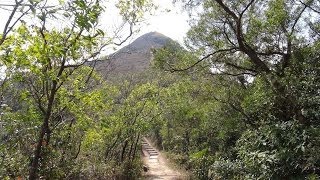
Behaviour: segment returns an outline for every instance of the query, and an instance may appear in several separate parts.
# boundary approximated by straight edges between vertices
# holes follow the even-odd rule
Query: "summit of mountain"
[[[167,44],[169,42],[173,41],[172,39],[158,32],[149,32],[139,37],[131,43],[118,51],[114,54],[118,54],[128,52],[134,52],[136,53],[150,51],[152,47],[153,48],[160,48]]]
[[[105,58],[96,62],[95,68],[99,72],[107,79],[110,77],[116,77],[120,76],[144,71],[145,70],[150,67],[152,56],[152,49],[155,49],[163,47],[169,43],[176,43],[172,39],[158,32],[149,32],[139,37],[131,43]]]

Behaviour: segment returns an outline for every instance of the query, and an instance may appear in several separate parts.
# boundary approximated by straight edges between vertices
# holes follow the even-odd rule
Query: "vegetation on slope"
[[[194,20],[187,41],[192,53],[178,51],[174,48],[168,47],[157,52],[155,60],[160,67],[172,72],[180,72],[184,75],[167,88],[169,93],[163,103],[164,123],[154,132],[154,136],[165,149],[179,155],[178,160],[197,175],[199,179],[319,179],[319,136],[319,72],[319,39],[318,18],[306,19],[308,15],[319,17],[319,4],[315,1],[287,1],[279,0],[261,1],[257,0],[245,1],[216,1],[188,1],[186,6],[193,15],[193,9],[202,9],[199,17]],[[193,58],[198,54],[200,58]]]
[[[186,50],[174,44],[167,44],[163,49],[153,50],[153,64],[156,68],[129,75],[107,83],[92,67],[82,66],[89,61],[97,59],[97,55],[102,47],[108,46],[100,39],[106,35],[97,28],[99,15],[104,11],[99,1],[90,1],[76,0],[71,3],[60,2],[58,7],[46,6],[45,1],[25,1],[21,0],[12,5],[11,13],[23,13],[21,17],[29,13],[34,15],[35,24],[23,21],[19,27],[6,26],[0,40],[0,54],[1,65],[7,69],[1,86],[0,153],[0,179],[20,178],[39,179],[103,179],[124,176],[133,179],[139,176],[141,168],[139,139],[145,135],[150,135],[155,139],[159,147],[173,154],[172,158],[189,170],[199,179],[318,179],[320,172],[320,131],[319,127],[320,107],[319,88],[320,84],[319,41],[319,3],[315,1],[256,0],[244,1],[223,1],[219,0],[183,1],[192,16],[195,10],[201,10],[198,18],[193,19],[191,29],[188,34]],[[131,26],[141,20],[143,12],[153,7],[146,1],[121,1],[117,5],[125,21]],[[47,28],[47,22],[56,18],[61,18],[68,22],[62,29]],[[14,26],[16,21],[9,18],[8,23]]]
[[[138,116],[133,112],[140,111],[140,106],[131,107],[130,102],[141,95],[128,88],[121,92],[121,88],[106,85],[100,77],[90,68],[82,66],[89,61],[96,59],[102,47],[109,46],[111,42],[103,42],[104,38],[111,39],[99,27],[99,17],[105,8],[102,1],[97,0],[89,1],[80,0],[64,1],[19,0],[3,5],[10,13],[0,41],[1,65],[6,68],[1,87],[2,100],[1,104],[0,159],[0,179],[20,178],[29,179],[90,179],[109,178],[118,174],[137,175],[136,171],[131,171],[136,163],[137,142],[139,138],[140,126],[134,127]],[[148,1],[121,1],[116,4],[123,19],[124,24],[130,26],[130,33],[132,33],[132,26],[141,20],[144,12],[152,8],[152,4]],[[61,23],[55,27],[57,21]],[[140,93],[144,93],[143,86]],[[133,110],[124,110],[129,107]]]

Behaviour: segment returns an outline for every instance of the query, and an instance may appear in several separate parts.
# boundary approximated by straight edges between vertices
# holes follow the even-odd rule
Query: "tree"
[[[308,16],[319,17],[319,3],[315,1],[291,1],[279,0],[261,1],[257,0],[241,1],[225,1],[221,0],[207,1],[198,1],[183,1],[190,12],[192,18],[200,10],[199,16],[191,20],[192,29],[188,32],[187,46],[194,55],[200,54],[196,60],[191,60],[176,53],[170,53],[164,52],[158,61],[160,65],[165,65],[173,72],[182,71],[194,76],[191,72],[204,75],[206,78],[212,78],[219,94],[214,93],[210,95],[223,104],[214,108],[217,113],[212,113],[210,118],[219,119],[221,128],[226,128],[226,132],[232,132],[232,126],[228,127],[228,113],[237,111],[231,120],[245,123],[235,136],[226,133],[226,139],[233,139],[231,143],[226,143],[226,149],[233,149],[229,151],[216,151],[214,161],[205,178],[291,178],[295,176],[311,178],[318,175],[318,153],[317,149],[319,128],[317,115],[319,109],[309,108],[319,102],[311,97],[318,97],[317,93],[313,90],[318,82],[317,78],[306,78],[305,73],[312,77],[317,74],[318,58],[315,48],[318,47],[319,39],[318,18],[305,18]],[[313,151],[307,153],[304,149],[306,143]],[[313,68],[304,64],[311,61]],[[198,73],[199,66],[205,67]],[[220,128],[217,133],[224,133]],[[216,116],[219,114],[225,114],[225,116]],[[214,76],[208,77],[208,73]],[[310,154],[310,160],[306,157]]]
[[[13,111],[17,114],[26,111],[32,113],[26,116],[27,119],[34,117],[33,122],[36,126],[32,133],[38,132],[37,139],[32,138],[27,149],[29,153],[31,147],[32,155],[27,153],[31,161],[29,173],[29,179],[36,179],[40,177],[39,174],[45,174],[46,165],[50,160],[51,152],[56,151],[59,146],[54,146],[52,138],[60,127],[60,131],[66,131],[68,123],[72,128],[74,120],[81,121],[78,115],[72,113],[72,107],[69,103],[65,103],[66,99],[71,102],[77,102],[84,99],[71,92],[85,93],[87,84],[92,85],[90,78],[93,73],[93,68],[89,71],[83,71],[81,67],[88,62],[97,58],[102,48],[110,44],[110,41],[106,42],[101,41],[104,37],[104,32],[97,27],[100,15],[103,11],[102,1],[92,1],[76,0],[64,3],[62,1],[50,3],[57,3],[52,6],[46,1],[30,1],[26,2],[22,1],[15,1],[15,5],[1,5],[4,6],[13,6],[11,14],[5,26],[3,35],[1,37],[1,61],[7,69],[7,74],[10,81],[9,91],[13,88],[17,88],[18,96],[12,97],[4,97],[4,100],[10,102],[10,98],[22,97],[19,102],[23,104]],[[144,11],[152,7],[150,1],[130,1],[128,4],[123,1],[119,1],[117,6],[120,10],[120,15],[123,15],[124,24],[129,23],[130,31],[129,37],[133,32],[131,27],[141,20]],[[31,11],[34,16],[33,23],[26,20],[22,22],[22,17]],[[67,23],[61,23],[62,28],[51,27],[55,20],[65,21]],[[12,19],[20,8],[23,14],[16,19]],[[14,29],[14,26],[21,21],[19,28]],[[15,119],[19,120],[19,116],[11,116]],[[64,90],[69,90],[70,93],[64,94]],[[75,83],[83,80],[83,82],[76,84]],[[6,122],[7,118],[0,121]],[[76,75],[79,72],[85,73]],[[74,81],[72,85],[69,81]],[[11,129],[7,125],[6,128]],[[45,155],[49,153],[49,157]]]
[[[207,54],[196,63],[203,61],[210,61],[213,67],[220,75],[224,74],[236,76],[263,76],[278,96],[278,103],[274,105],[281,110],[279,114],[283,120],[288,119],[293,116],[299,116],[301,123],[307,123],[305,118],[301,115],[301,106],[296,102],[296,98],[289,95],[285,90],[286,85],[281,82],[285,75],[285,71],[289,68],[293,58],[292,57],[294,51],[302,47],[307,45],[309,41],[316,40],[310,31],[314,31],[316,24],[316,20],[310,20],[307,23],[304,19],[307,14],[311,14],[316,17],[320,16],[316,11],[318,4],[314,1],[303,2],[301,1],[284,1],[280,0],[264,1],[248,1],[228,2],[218,1],[206,1],[202,2],[203,8],[202,14],[189,32],[189,42]],[[286,109],[287,104],[291,106]]]

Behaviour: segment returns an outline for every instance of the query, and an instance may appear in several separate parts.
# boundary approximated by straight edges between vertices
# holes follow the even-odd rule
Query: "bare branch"
[[[19,0],[21,1],[16,1],[16,3],[6,23],[2,34],[3,34],[0,40],[0,45],[3,44],[4,40],[5,41],[7,34],[8,36],[9,31],[11,31],[13,27],[14,26],[9,27],[11,22],[12,21],[15,14],[18,8],[22,2],[24,0]]]
[[[296,25],[297,24],[301,17],[307,7],[306,4],[303,9],[299,12],[298,16],[295,20],[293,26],[291,28],[290,37],[293,33]]]
[[[299,0],[299,2],[313,11],[319,14],[320,14],[320,11],[315,9],[308,4],[304,2],[301,0]]]
[[[223,0],[215,0],[224,10],[226,12],[235,20],[238,21],[239,19],[239,17],[225,5],[222,1]]]
[[[130,38],[133,34],[133,23],[130,23],[129,31],[129,35],[123,40],[118,43],[114,43],[115,45],[120,46]]]
[[[249,71],[252,72],[257,73],[257,71],[251,68],[244,67],[237,65],[227,62],[226,64],[225,62],[225,65],[235,68],[239,70]]]
[[[247,5],[244,10],[240,13],[239,19],[241,19],[243,15],[247,10],[253,3],[255,0],[251,0]]]
[[[229,73],[224,71],[222,72],[216,73],[210,72],[209,74],[214,76],[217,75],[226,75],[235,77],[245,75],[255,76],[258,75],[251,72],[247,72],[235,73]]]
[[[285,53],[278,51],[272,51],[268,52],[257,52],[258,55],[265,56],[277,55],[281,55],[281,56],[285,55]]]
[[[171,72],[180,71],[185,71],[190,69],[194,67],[198,64],[212,56],[219,53],[223,52],[227,52],[235,50],[238,50],[238,48],[231,48],[229,49],[221,49],[206,55],[206,56],[203,57],[193,64],[192,65],[185,68],[180,69],[176,69],[174,68],[170,69]]]
[[[233,42],[231,40],[229,36],[226,31],[226,24],[228,23],[224,23],[223,27],[223,31],[228,42],[235,47],[236,47],[236,44]]]

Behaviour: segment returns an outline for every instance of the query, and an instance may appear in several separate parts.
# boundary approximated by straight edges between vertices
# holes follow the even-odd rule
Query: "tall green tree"
[[[87,86],[94,86],[96,82],[89,80],[94,70],[80,68],[89,61],[96,60],[103,47],[110,45],[111,41],[103,42],[103,39],[108,38],[102,30],[98,29],[99,17],[104,10],[103,1],[95,0],[91,1],[77,0],[64,2],[60,1],[49,2],[45,1],[26,1],[20,0],[12,4],[1,4],[0,6],[12,7],[10,15],[4,28],[4,32],[1,36],[1,62],[7,70],[6,74],[10,82],[6,88],[10,92],[16,92],[16,94],[2,97],[12,111],[1,117],[6,129],[4,137],[11,137],[16,140],[17,135],[10,134],[11,130],[19,132],[19,126],[10,127],[10,119],[31,127],[32,131],[25,131],[32,134],[36,139],[30,136],[27,143],[21,142],[21,151],[25,151],[23,155],[24,162],[17,162],[23,167],[29,165],[28,179],[35,179],[49,175],[55,167],[59,166],[57,161],[53,161],[54,157],[54,152],[58,152],[62,148],[69,148],[61,145],[68,141],[75,134],[82,134],[79,129],[72,131],[74,124],[88,124],[94,115],[85,113],[85,107],[74,107],[87,105],[83,102],[88,101],[95,97],[95,94],[83,95],[89,90]],[[129,37],[133,32],[132,27],[140,21],[146,9],[150,9],[153,5],[148,1],[120,1],[115,5],[119,8],[124,24],[129,24]],[[15,178],[15,175],[26,176],[26,171],[17,172],[4,172]],[[93,107],[93,113],[99,114],[98,110],[103,111],[103,109]],[[25,15],[30,12],[33,18],[24,20]],[[66,149],[60,154],[62,162],[65,157]],[[9,154],[10,158],[19,150],[10,149],[15,153]],[[60,27],[56,27],[57,20],[61,22]],[[17,28],[13,28],[19,21],[21,25]],[[15,20],[16,14],[22,14]],[[81,139],[78,147],[80,152]],[[7,143],[1,145],[6,148]],[[75,159],[79,156],[75,153]],[[30,147],[25,147],[28,143]],[[7,177],[5,173],[3,177]]]
[[[238,1],[208,0],[200,1],[183,1],[190,13],[192,27],[186,40],[188,48],[199,57],[191,61],[175,52],[169,53],[162,53],[160,57],[160,65],[165,65],[168,70],[175,71],[193,72],[198,74],[211,74],[219,93],[215,92],[211,95],[222,104],[214,108],[220,113],[212,113],[210,118],[219,118],[221,128],[228,127],[227,116],[217,116],[217,114],[229,114],[231,110],[238,112],[232,119],[245,124],[231,142],[226,144],[227,149],[232,149],[231,153],[224,151],[217,151],[210,169],[204,178],[234,178],[263,179],[292,178],[296,175],[300,178],[319,176],[319,160],[317,154],[319,125],[317,116],[319,109],[310,107],[318,107],[317,95],[315,84],[319,84],[318,78],[315,77],[319,63],[316,48],[319,42],[318,29],[319,1],[292,1],[278,0],[262,1],[258,0]],[[306,146],[313,150],[308,152],[304,151]],[[231,139],[233,134],[224,134]],[[197,72],[200,66],[203,71]],[[304,64],[313,62],[311,66]],[[223,130],[216,130],[222,134]],[[226,132],[230,132],[230,126]],[[309,78],[304,74],[308,74]]]

